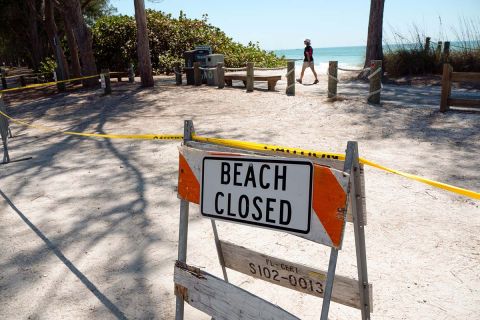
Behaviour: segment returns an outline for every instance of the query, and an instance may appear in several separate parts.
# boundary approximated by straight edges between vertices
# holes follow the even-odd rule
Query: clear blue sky
[[[264,49],[286,49],[303,47],[303,38],[311,38],[313,47],[325,47],[365,45],[368,23],[370,0],[343,0],[339,1],[329,0],[293,1],[283,0],[246,0],[242,1],[208,0],[145,0],[146,7],[163,11],[177,16],[181,9],[191,18],[201,18],[204,13],[208,14],[210,23],[220,28],[236,41],[243,43],[257,40]],[[476,26],[480,29],[480,0],[386,0],[384,14],[384,38],[392,38],[393,31],[409,36],[414,24],[424,33],[430,35],[435,41],[440,38],[446,38],[455,42],[457,38],[452,28],[459,30],[459,22],[461,18],[476,21]],[[110,0],[112,5],[116,7],[119,14],[134,15],[133,0]]]

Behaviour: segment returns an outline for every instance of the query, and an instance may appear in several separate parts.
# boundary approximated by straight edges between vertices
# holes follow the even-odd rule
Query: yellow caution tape
[[[182,140],[184,135],[172,134],[107,134],[87,133],[67,131],[63,131],[44,126],[35,125],[29,124],[24,121],[19,120],[15,119],[4,113],[0,110],[0,115],[4,116],[13,122],[21,125],[30,127],[34,128],[48,132],[60,133],[61,134],[79,136],[96,138],[119,139],[125,139],[148,140]]]
[[[195,135],[191,138],[195,141],[211,143],[231,147],[250,150],[261,151],[270,151],[295,155],[325,159],[340,160],[345,160],[345,154],[332,153],[294,148],[250,142],[247,142],[236,140],[204,137]],[[371,166],[378,169],[405,177],[426,184],[461,195],[475,199],[480,199],[480,193],[470,190],[446,184],[397,170],[389,168],[363,158],[359,158],[360,163]]]
[[[44,87],[70,82],[75,81],[88,79],[92,78],[99,77],[99,75],[91,75],[93,76],[88,76],[58,81],[50,82],[46,83],[32,84],[22,87],[19,87],[1,90],[0,89],[0,93],[29,89],[33,88]]]
[[[194,135],[191,137],[194,141],[210,143],[236,148],[243,149],[261,151],[271,151],[275,152],[301,156],[335,160],[345,160],[345,154],[333,153],[280,146],[241,141],[237,140],[205,137]],[[12,122],[50,132],[56,132],[62,134],[98,138],[120,139],[165,140],[182,140],[184,135],[178,134],[165,134],[161,135],[149,134],[106,134],[86,133],[66,131],[61,131],[48,127],[29,124],[23,121],[15,119],[0,111],[1,115],[11,120]],[[360,163],[371,166],[378,169],[395,174],[448,191],[475,199],[480,199],[480,193],[470,190],[446,184],[404,172],[386,167],[371,161],[363,158],[359,158]]]

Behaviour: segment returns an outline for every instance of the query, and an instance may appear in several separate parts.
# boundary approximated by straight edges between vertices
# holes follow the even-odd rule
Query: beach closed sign
[[[202,216],[229,221],[304,234],[310,233],[312,206],[312,184],[313,166],[311,162],[305,161],[295,161],[266,158],[204,157],[203,161],[200,205]]]

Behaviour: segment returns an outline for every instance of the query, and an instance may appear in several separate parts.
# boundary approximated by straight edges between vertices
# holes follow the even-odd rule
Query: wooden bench
[[[254,76],[254,81],[267,81],[268,85],[268,90],[270,91],[274,91],[275,89],[276,84],[281,78],[281,76]],[[244,85],[246,86],[247,75],[235,74],[225,74],[224,78],[226,86],[232,86],[232,81],[235,80],[239,80],[243,81]]]

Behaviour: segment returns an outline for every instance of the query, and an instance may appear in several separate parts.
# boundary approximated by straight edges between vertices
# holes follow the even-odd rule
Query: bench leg
[[[247,84],[247,82],[246,81],[242,80],[242,81],[244,85],[245,88]]]
[[[121,82],[122,81],[122,77],[120,76],[118,76],[117,79],[118,82]]]
[[[226,86],[227,86],[231,87],[232,85],[232,80],[225,80],[225,82]]]
[[[268,90],[270,91],[274,91],[275,89],[275,88],[277,81],[275,80],[273,81],[268,81]]]

